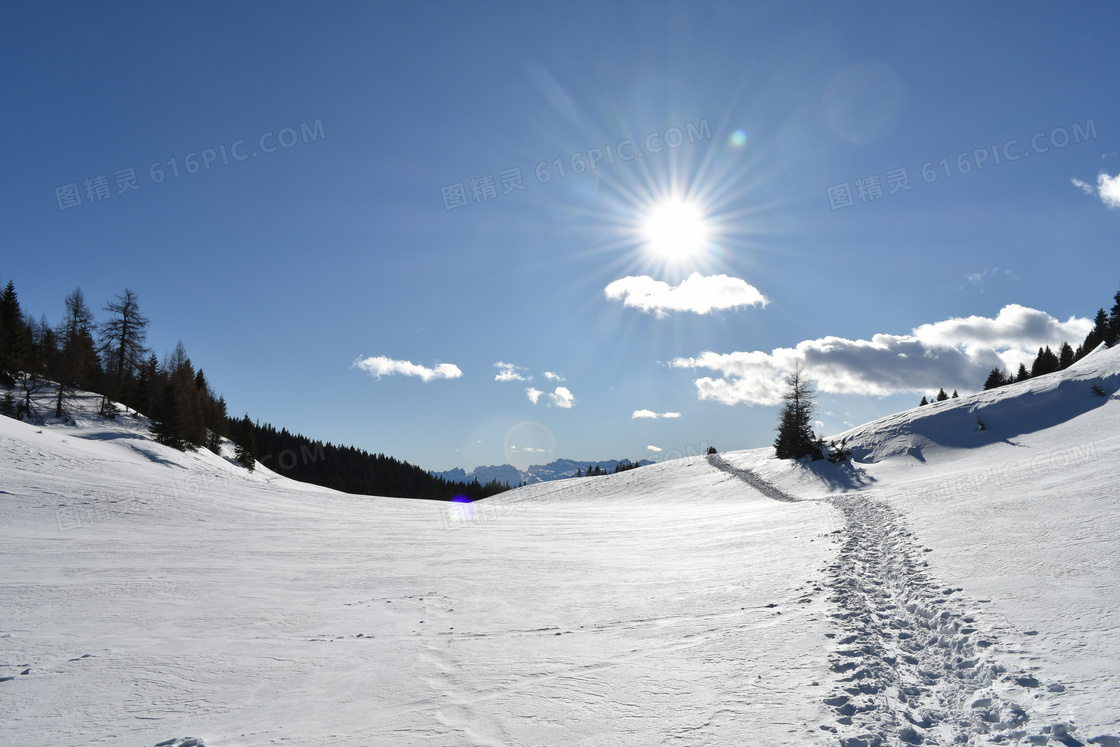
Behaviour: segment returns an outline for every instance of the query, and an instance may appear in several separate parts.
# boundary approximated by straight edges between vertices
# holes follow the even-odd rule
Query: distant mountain
[[[530,484],[574,477],[578,471],[586,472],[588,468],[597,466],[605,473],[614,472],[619,464],[632,464],[632,460],[582,460],[561,459],[542,465],[532,465],[525,471],[508,464],[477,467],[469,473],[461,468],[457,468],[442,472],[432,472],[433,476],[456,482],[468,482],[477,479],[482,485],[494,480],[516,487],[519,483]],[[642,466],[653,464],[651,460],[640,460],[637,465]]]

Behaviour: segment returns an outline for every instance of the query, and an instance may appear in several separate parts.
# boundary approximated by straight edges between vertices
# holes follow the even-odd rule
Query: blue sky
[[[1117,66],[1120,5],[1085,2],[1072,11],[1047,4],[892,3],[642,4],[236,4],[8,4],[0,23],[3,233],[0,278],[15,280],[24,308],[58,322],[65,295],[79,284],[95,309],[128,286],[152,320],[148,343],[162,356],[180,339],[236,413],[438,469],[552,459],[663,458],[711,444],[722,450],[767,445],[773,439],[775,380],[799,357],[820,384],[819,431],[826,434],[908,406],[940,386],[973,392],[993,362],[1014,365],[1042,342],[1080,341],[1085,321],[1119,289],[1120,103],[1110,76]],[[648,220],[679,216],[649,233]]]

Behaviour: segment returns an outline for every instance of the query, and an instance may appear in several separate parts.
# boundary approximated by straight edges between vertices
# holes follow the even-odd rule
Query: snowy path
[[[831,658],[831,670],[838,675],[838,691],[825,702],[835,709],[842,747],[871,747],[902,744],[974,744],[995,742],[1079,745],[1084,743],[1067,734],[1068,720],[1045,725],[1029,723],[1036,702],[1065,689],[1060,683],[1041,683],[1016,664],[1011,640],[1005,645],[968,610],[969,603],[956,594],[961,590],[940,586],[927,573],[926,549],[918,547],[891,504],[862,495],[829,499],[845,515],[844,543],[836,563],[829,568],[834,616],[840,627],[838,648]],[[999,658],[1016,670],[1009,674]],[[1110,744],[1107,737],[1090,743]]]
[[[709,464],[715,468],[734,476],[751,486],[764,495],[775,500],[786,502],[798,502],[799,499],[779,489],[756,474],[753,470],[733,466],[718,454],[708,454],[707,459]]]
[[[1024,636],[1038,634],[1034,631],[1001,630],[1005,643],[974,612],[975,606],[958,594],[963,590],[938,584],[928,570],[927,549],[918,547],[898,511],[890,503],[861,494],[825,499],[843,515],[842,546],[837,561],[826,569],[830,604],[839,630],[825,634],[836,642],[829,661],[838,687],[824,702],[836,713],[836,724],[820,726],[838,735],[842,747],[995,743],[1084,745],[1072,733],[1076,728],[1069,719],[1046,718],[1047,723],[1030,723],[1036,703],[1066,690],[1060,682],[1045,683],[1026,671],[1029,665],[1020,647]],[[737,478],[767,497],[788,503],[802,500],[772,485],[749,468],[735,466],[716,454],[708,455],[708,464]],[[1119,745],[1115,737],[1102,736],[1089,739],[1090,744]]]

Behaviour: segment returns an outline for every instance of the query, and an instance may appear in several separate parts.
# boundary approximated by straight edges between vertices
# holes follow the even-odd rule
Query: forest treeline
[[[150,320],[142,314],[137,294],[128,289],[105,304],[106,317],[97,322],[79,287],[65,297],[62,321],[53,325],[22,310],[13,281],[0,292],[0,415],[41,423],[48,416],[72,418],[79,391],[100,395],[99,414],[109,418],[120,417],[119,403],[135,416],[147,415],[154,440],[180,450],[208,449],[220,455],[223,437],[234,442],[236,460],[251,471],[258,460],[274,471],[291,478],[357,494],[445,500],[461,496],[474,500],[508,490],[508,485],[453,482],[437,478],[418,466],[381,454],[374,455],[360,449],[320,442],[243,417],[231,419],[224,397],[217,394],[201,368],[196,369],[181,341],[162,360],[145,345]],[[49,394],[49,408],[42,404]]]
[[[1120,342],[1120,290],[1113,297],[1114,302],[1110,314],[1103,307],[1099,309],[1094,319],[1094,326],[1076,350],[1068,342],[1063,342],[1056,354],[1049,346],[1040,349],[1029,370],[1023,363],[1015,374],[1006,373],[997,367],[990,371],[983,387],[987,390],[1062,370],[1085,357],[1104,342],[1109,348]]]
[[[259,461],[271,470],[287,477],[354,494],[391,496],[443,500],[463,495],[473,501],[508,490],[509,486],[496,480],[481,485],[477,479],[467,483],[450,481],[432,475],[422,468],[380,453],[375,455],[351,446],[340,446],[315,440],[264,424],[255,424],[254,438]]]

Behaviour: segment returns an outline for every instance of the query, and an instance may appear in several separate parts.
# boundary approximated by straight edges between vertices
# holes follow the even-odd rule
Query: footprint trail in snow
[[[838,690],[824,702],[836,711],[838,727],[824,727],[838,734],[842,747],[878,747],[882,745],[977,745],[981,744],[1066,745],[1086,744],[1073,735],[1076,727],[1067,720],[1046,719],[1047,723],[1031,723],[1031,715],[1053,693],[1060,693],[1065,687],[1054,682],[1047,688],[1023,671],[1009,673],[995,658],[1004,648],[967,610],[958,590],[938,585],[926,570],[927,563],[894,508],[888,502],[856,496],[829,499],[847,519],[838,561],[827,569],[838,627],[838,649],[831,657],[831,669],[838,677]],[[1112,737],[1100,736],[1089,740],[1089,744],[1109,744]]]
[[[926,570],[928,565],[894,508],[887,502],[856,495],[829,499],[844,516],[843,543],[837,562],[827,569],[838,632],[829,634],[840,646],[831,657],[831,669],[837,676],[838,689],[824,702],[837,713],[837,725],[820,727],[837,734],[841,747],[897,747],[901,745],[960,745],[1003,744],[1076,746],[1087,744],[1073,735],[1077,727],[1068,720],[1042,719],[1047,723],[1029,723],[1041,700],[1066,688],[1057,682],[1046,687],[1026,671],[1010,672],[994,658],[1005,647],[967,611],[959,590],[938,585]],[[709,465],[733,475],[773,500],[798,503],[799,499],[768,482],[751,470],[733,466],[717,454],[708,455]],[[1088,739],[1088,744],[1119,745],[1116,737],[1102,735]]]

